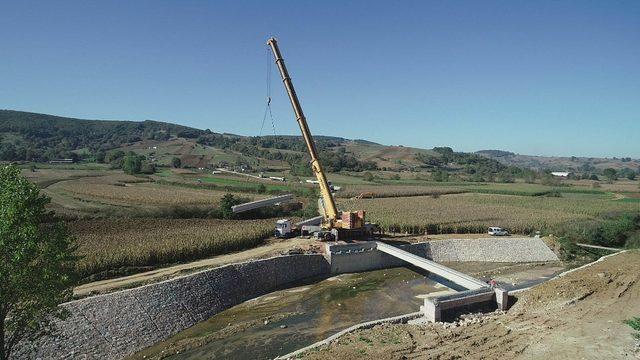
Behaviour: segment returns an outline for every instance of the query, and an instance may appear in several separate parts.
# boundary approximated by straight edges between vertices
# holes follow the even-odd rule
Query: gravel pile
[[[536,262],[557,261],[559,260],[555,253],[550,249],[546,245],[540,238],[521,238],[505,237],[503,238],[463,239],[454,239],[430,241],[427,244],[427,257],[437,262],[453,262],[457,261],[476,262],[507,262],[511,263],[526,262]]]

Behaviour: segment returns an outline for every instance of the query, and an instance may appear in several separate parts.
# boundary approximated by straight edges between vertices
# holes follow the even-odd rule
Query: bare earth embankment
[[[419,325],[380,325],[368,330],[361,330],[342,337],[338,341],[305,354],[304,359],[351,359],[355,358],[396,359],[571,359],[631,359],[640,357],[640,351],[632,334],[632,329],[622,322],[640,314],[640,251],[628,251],[608,258],[518,294],[516,304],[504,315],[494,315],[446,326],[437,324]]]

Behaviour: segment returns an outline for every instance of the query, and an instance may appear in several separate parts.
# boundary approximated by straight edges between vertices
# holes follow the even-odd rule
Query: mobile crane
[[[339,212],[332,194],[331,189],[318,157],[316,147],[291,79],[283,59],[276,39],[272,37],[266,42],[272,51],[280,74],[306,145],[311,159],[310,164],[313,172],[317,179],[320,188],[319,211],[323,218],[320,229],[315,233],[317,237],[323,240],[343,240],[369,238],[377,231],[377,225],[365,222],[365,210]],[[288,223],[280,219],[276,227],[276,233],[284,234],[287,230],[279,228]],[[287,226],[291,227],[289,222]]]

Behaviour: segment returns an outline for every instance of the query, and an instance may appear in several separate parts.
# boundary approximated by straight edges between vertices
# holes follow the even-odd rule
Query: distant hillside
[[[514,166],[538,170],[569,171],[581,173],[588,172],[601,171],[607,168],[612,168],[617,170],[628,169],[635,171],[640,170],[640,160],[628,158],[603,158],[581,157],[551,157],[524,155],[516,154],[511,152],[499,150],[482,150],[475,153],[498,161],[507,166]]]
[[[16,161],[21,160],[28,160],[45,161],[56,158],[66,158],[74,156],[73,151],[83,149],[89,153],[117,148],[125,144],[140,141],[144,139],[168,140],[172,135],[177,136],[187,135],[192,132],[201,132],[194,129],[179,125],[148,120],[140,122],[126,121],[105,121],[76,119],[43,114],[6,110],[0,110],[0,160]]]
[[[249,170],[276,171],[288,170],[293,175],[311,175],[306,147],[301,136],[272,136],[250,137],[218,132],[156,121],[110,121],[75,119],[41,114],[0,109],[0,161],[29,161],[44,162],[55,159],[68,158],[90,162],[109,162],[115,167],[121,167],[124,155],[131,152],[144,156],[146,160],[160,166],[170,166],[178,157],[182,166],[195,167],[240,166]],[[333,136],[314,136],[324,166],[329,172],[378,170],[397,171],[425,171],[433,174],[436,179],[446,180],[449,174],[457,174],[463,178],[472,178],[478,180],[492,180],[496,175],[500,178],[509,180],[521,173],[520,169],[506,166],[495,160],[476,154],[456,152],[449,148],[422,149],[402,146],[386,146],[362,139],[351,140]]]

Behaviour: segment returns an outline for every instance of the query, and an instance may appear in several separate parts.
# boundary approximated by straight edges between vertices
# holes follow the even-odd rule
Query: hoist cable
[[[271,60],[270,56],[269,49],[267,49],[267,67],[266,86],[266,90],[267,96],[266,97],[267,101],[261,125],[259,136],[262,136],[262,134],[267,115],[268,114],[270,118],[274,137],[278,136],[276,134],[275,123],[270,104],[271,104]]]

